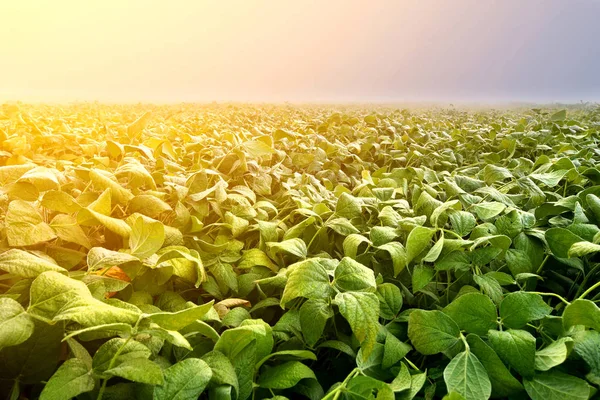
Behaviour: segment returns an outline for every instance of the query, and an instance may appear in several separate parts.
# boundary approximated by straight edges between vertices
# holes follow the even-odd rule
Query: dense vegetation
[[[78,399],[325,399],[500,398],[547,400],[591,398],[600,384],[600,231],[599,108],[470,112],[451,109],[422,112],[370,107],[120,106],[90,104],[63,106],[5,105],[0,108],[0,209],[0,391],[7,398]]]

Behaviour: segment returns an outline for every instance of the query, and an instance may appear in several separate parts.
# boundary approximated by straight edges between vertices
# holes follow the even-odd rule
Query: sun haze
[[[91,1],[69,0],[5,0],[0,3],[0,100],[51,101],[94,100],[119,102],[144,101],[165,102],[184,101],[505,101],[509,100],[572,101],[600,99],[600,23],[600,1],[590,0],[506,0],[502,1],[382,0],[369,2],[358,0],[314,0],[292,1],[258,0],[117,0]]]

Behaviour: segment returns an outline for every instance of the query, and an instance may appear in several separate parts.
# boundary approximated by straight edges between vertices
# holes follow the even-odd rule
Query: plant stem
[[[543,296],[552,296],[557,298],[563,302],[564,304],[568,305],[571,303],[565,299],[561,296],[557,294],[553,293],[535,292],[527,292],[530,293],[537,294]]]
[[[360,371],[358,368],[354,368],[348,375],[342,383],[326,396],[321,400],[326,400],[330,399],[337,400],[346,386],[350,379],[351,379]]]
[[[106,370],[110,370],[114,365],[118,357],[122,351],[131,339],[132,337],[133,336],[129,336],[123,344],[118,350],[112,358]],[[102,400],[105,389],[109,378],[105,378],[107,379],[103,379],[101,387],[96,400]],[[136,326],[137,328],[137,323]]]
[[[537,275],[541,275],[540,274],[545,264],[549,258],[549,256],[551,255],[547,254],[536,272]]]
[[[583,294],[580,295],[578,299],[583,299],[594,290],[599,287],[600,287],[600,281],[599,281],[586,290]]]

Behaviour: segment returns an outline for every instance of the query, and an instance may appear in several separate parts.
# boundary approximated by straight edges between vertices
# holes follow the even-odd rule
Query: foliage
[[[252,399],[410,399],[414,398],[483,399],[489,398],[586,399],[595,395],[600,383],[600,231],[599,108],[583,107],[568,109],[470,112],[451,109],[419,112],[381,107],[237,106],[232,105],[120,106],[89,104],[62,106],[6,104],[0,108],[0,204],[3,216],[0,227],[0,392],[8,398],[72,399]]]

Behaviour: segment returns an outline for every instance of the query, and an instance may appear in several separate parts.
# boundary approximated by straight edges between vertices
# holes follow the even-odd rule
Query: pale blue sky
[[[0,98],[43,101],[99,100],[104,101],[422,101],[600,101],[600,0],[174,0],[4,0],[0,4]]]

